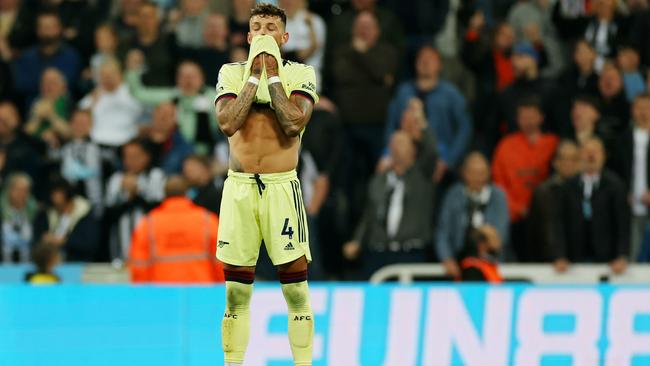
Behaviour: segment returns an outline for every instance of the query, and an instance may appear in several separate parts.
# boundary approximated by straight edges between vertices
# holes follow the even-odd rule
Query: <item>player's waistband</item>
[[[250,173],[236,172],[232,170],[228,170],[228,179],[241,183],[256,184],[260,179],[264,184],[283,183],[298,180],[296,170],[286,171],[288,172],[270,173],[260,174]]]

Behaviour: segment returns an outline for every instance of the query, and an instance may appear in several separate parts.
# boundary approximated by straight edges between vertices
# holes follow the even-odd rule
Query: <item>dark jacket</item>
[[[559,176],[555,175],[542,183],[534,191],[529,212],[527,226],[528,239],[527,237],[528,245],[526,249],[528,253],[527,257],[534,262],[548,262],[552,260],[554,255],[554,245],[558,231],[556,226],[558,217],[562,214],[560,210],[563,188],[563,181]]]
[[[561,212],[557,226],[558,232],[553,259],[566,258],[574,262],[593,261],[601,263],[608,262],[622,256],[628,256],[630,235],[629,216],[629,209],[624,184],[618,176],[607,170],[603,170],[600,179],[593,192],[591,198],[592,219],[590,225],[586,224],[583,215],[583,178],[579,175],[567,181],[562,190],[562,196],[560,208]],[[587,258],[589,245],[592,249],[591,258]],[[591,238],[591,244],[587,241]]]
[[[219,215],[221,202],[222,198],[222,191],[218,189],[211,180],[207,185],[202,187],[194,188],[190,190],[193,201],[196,205],[200,206],[218,215]]]
[[[353,49],[351,45],[344,44],[337,50],[333,68],[335,81],[334,92],[342,120],[347,123],[362,124],[384,125],[392,90],[391,86],[387,81],[388,77],[394,79],[397,69],[397,53],[394,47],[389,44],[379,42],[363,54]]]
[[[90,262],[95,261],[97,255],[99,243],[99,225],[95,217],[92,213],[91,206],[87,200],[79,197],[74,199],[75,203],[75,207],[71,215],[71,224],[65,236],[66,240],[62,247],[65,256],[65,260],[69,262]],[[34,227],[34,237],[35,241],[40,240],[45,233],[54,231],[60,216],[55,210],[51,209],[42,212],[37,218]]]
[[[414,166],[403,176],[405,187],[403,206],[403,212],[398,231],[394,238],[389,238],[386,229],[386,221],[390,191],[388,183],[388,173],[379,174],[374,176],[369,184],[368,195],[362,220],[357,230],[355,238],[370,252],[388,252],[390,241],[399,243],[398,249],[392,251],[401,251],[422,250],[430,246],[433,238],[433,185],[429,177],[424,177],[420,169]]]

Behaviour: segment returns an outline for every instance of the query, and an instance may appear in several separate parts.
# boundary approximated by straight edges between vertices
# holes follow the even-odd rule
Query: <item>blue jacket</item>
[[[436,235],[436,253],[440,261],[451,258],[455,258],[462,249],[465,243],[465,237],[469,222],[467,204],[467,197],[465,193],[465,186],[461,183],[457,183],[449,189],[444,198],[439,216]],[[506,195],[502,190],[494,185],[490,185],[491,193],[485,211],[485,223],[494,227],[498,232],[502,240],[502,253],[505,253],[505,249],[508,241],[509,226],[509,214]]]
[[[185,158],[194,153],[194,147],[186,141],[177,129],[173,134],[171,138],[171,149],[161,156],[160,165],[161,169],[168,175],[179,174],[182,169],[182,165]]]
[[[24,51],[13,63],[13,72],[16,90],[26,98],[26,106],[30,105],[39,92],[39,88],[42,72],[49,67],[53,67],[59,70],[65,77],[69,90],[73,90],[78,81],[81,68],[81,60],[79,55],[76,50],[66,44],[62,44],[55,54],[47,58],[43,57],[37,45]]]
[[[471,141],[472,133],[472,125],[464,97],[455,86],[441,79],[433,90],[425,94],[424,105],[429,126],[436,136],[440,158],[446,162],[450,167],[455,167],[459,164]],[[400,122],[403,111],[407,108],[410,99],[419,95],[414,81],[409,81],[401,84],[398,89],[389,106],[385,138],[387,143],[392,133],[400,127]]]

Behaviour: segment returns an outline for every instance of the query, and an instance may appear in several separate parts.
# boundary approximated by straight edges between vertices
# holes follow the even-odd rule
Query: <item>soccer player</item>
[[[230,167],[224,188],[221,209],[217,257],[223,262],[226,282],[226,308],[222,323],[222,342],[226,365],[242,365],[249,337],[249,309],[255,268],[261,243],[265,244],[270,258],[278,270],[282,291],[288,307],[288,334],[295,365],[312,365],[313,316],[310,304],[307,280],[307,267],[311,259],[309,247],[307,222],[299,183],[295,169],[298,162],[301,137],[317,100],[314,69],[310,66],[279,59],[279,47],[288,41],[289,34],[285,32],[286,16],[282,9],[266,4],[259,4],[252,9],[249,25],[248,42],[252,45],[248,63],[228,63],[220,69],[217,86],[216,110],[219,126],[228,138],[230,147]],[[256,37],[267,40],[277,52],[262,52],[255,56]]]

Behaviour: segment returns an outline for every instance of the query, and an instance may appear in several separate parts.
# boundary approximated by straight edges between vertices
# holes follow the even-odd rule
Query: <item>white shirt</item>
[[[138,131],[138,120],[142,113],[143,109],[139,102],[131,95],[127,86],[124,83],[113,92],[101,91],[94,104],[92,93],[86,96],[78,103],[81,108],[92,108],[93,124],[91,132],[91,139],[97,143],[117,147],[122,145],[137,135]]]
[[[592,195],[598,184],[600,179],[600,175],[598,174],[591,175],[583,174],[582,177],[583,185],[584,183],[583,190],[583,196],[586,198],[591,198]]]
[[[389,200],[389,205],[387,211],[387,225],[386,230],[389,238],[394,238],[398,233],[403,213],[405,186],[403,179],[392,172],[387,175],[387,186],[393,188],[391,196]]]
[[[290,52],[309,48],[311,44],[310,39],[310,31],[305,21],[308,14],[310,14],[317,40],[318,45],[315,51],[304,63],[314,67],[316,75],[316,83],[318,91],[320,91],[321,84],[321,71],[323,63],[325,41],[326,39],[326,28],[325,23],[321,17],[316,14],[304,10],[300,10],[291,18],[287,18],[286,30],[289,34],[289,38],[286,44],[285,43],[282,50]]]
[[[633,168],[632,177],[633,181],[632,192],[632,211],[635,216],[644,216],[647,212],[647,207],[642,201],[642,197],[647,191],[648,184],[647,179],[647,152],[650,135],[647,130],[635,128],[633,133],[634,139],[634,145]]]

